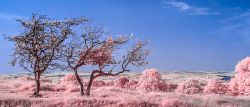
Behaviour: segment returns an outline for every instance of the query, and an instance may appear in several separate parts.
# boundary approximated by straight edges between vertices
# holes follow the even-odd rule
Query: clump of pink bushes
[[[121,77],[117,79],[114,81],[114,86],[124,88],[125,84],[130,81],[129,80],[129,79],[125,77]]]
[[[69,74],[65,75],[65,77],[62,77],[61,80],[63,84],[73,84],[77,85],[78,83],[78,82],[75,75],[73,74]],[[82,81],[82,78],[79,79]]]
[[[225,94],[229,92],[228,88],[228,84],[223,84],[219,82],[218,81],[213,79],[212,81],[211,79],[208,83],[204,88],[203,92],[208,94],[212,93],[217,94]]]
[[[141,77],[140,75],[139,81],[131,80],[125,77],[120,77],[113,81],[105,82],[103,80],[99,80],[93,81],[93,86],[95,87],[110,86],[120,87],[121,88],[133,90],[148,91],[154,91],[169,92],[174,91],[178,93],[193,94],[197,93],[214,94],[238,95],[250,95],[250,57],[247,57],[241,61],[236,65],[235,70],[235,71],[239,73],[235,75],[235,78],[232,78],[230,82],[228,84],[224,83],[221,83],[216,80],[210,80],[204,87],[204,84],[203,84],[197,80],[193,79],[189,79],[178,84],[179,85],[175,84],[167,83],[166,81],[162,80],[162,77],[160,73],[155,69],[147,69],[143,71]],[[61,84],[57,86],[52,89],[48,87],[42,86],[41,85],[41,90],[45,90],[62,91],[74,92],[79,91],[79,89],[76,85],[78,84],[77,80],[74,74],[68,74],[61,78]],[[34,90],[34,85],[25,85],[18,87],[22,90]],[[34,79],[27,76],[24,76],[18,80],[27,81],[33,81]],[[41,79],[42,82],[51,82],[51,80],[49,79]],[[84,86],[87,86],[87,83],[85,83]]]
[[[235,70],[235,71],[239,73],[235,75],[235,78],[232,78],[229,84],[229,89],[231,90],[231,94],[236,95],[250,95],[250,57],[247,57],[241,61],[236,65]]]
[[[147,69],[142,72],[142,76],[139,78],[139,82],[134,80],[130,81],[129,79],[125,77],[121,77],[115,80],[114,82],[114,86],[128,89],[135,90],[152,91],[159,91],[170,92],[171,90],[171,86],[173,89],[174,85],[173,84],[169,84],[164,81],[161,80],[162,77],[160,73],[155,69]]]
[[[159,91],[170,92],[171,90],[170,86],[168,86],[170,85],[165,82],[167,81],[162,81],[161,79],[162,77],[160,73],[155,69],[147,69],[142,72],[142,76],[139,78],[138,87],[135,89],[139,90],[152,91]]]
[[[203,88],[202,84],[197,80],[193,79],[189,79],[185,81],[184,81],[179,84],[178,85],[177,89],[174,91],[181,93],[189,94],[200,93],[202,92]]]
[[[204,93],[212,93],[221,94],[238,95],[250,95],[250,57],[247,57],[241,61],[237,64],[234,71],[239,73],[235,75],[235,78],[232,78],[229,84],[222,84],[214,80],[212,80],[205,86]]]
[[[92,86],[98,87],[105,86],[106,85],[104,81],[102,80],[96,80],[92,82]]]

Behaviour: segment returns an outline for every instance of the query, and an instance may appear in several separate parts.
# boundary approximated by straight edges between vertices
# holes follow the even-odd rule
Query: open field
[[[0,76],[0,106],[17,106],[21,107],[34,106],[81,106],[85,107],[86,106],[96,107],[103,106],[114,107],[112,106],[129,107],[135,107],[139,106],[144,107],[159,107],[163,106],[167,107],[176,104],[177,107],[244,107],[250,107],[250,96],[232,96],[228,95],[208,94],[199,93],[190,95],[174,92],[161,92],[143,91],[131,90],[110,85],[94,85],[91,89],[91,94],[89,97],[83,96],[78,96],[79,90],[77,85],[67,84],[62,84],[61,78],[70,73],[73,74],[72,72],[55,72],[42,75],[41,79],[48,80],[50,81],[41,81],[41,90],[40,94],[43,96],[37,98],[31,97],[34,89],[34,81],[26,81],[19,79],[26,75],[33,78],[33,75],[28,73],[2,74]],[[211,79],[216,79],[223,83],[227,83],[231,80],[229,79],[234,77],[235,72],[161,72],[162,79],[169,83],[177,84],[190,78],[198,80],[202,83],[206,84]],[[101,77],[95,80],[102,80],[106,83],[114,80],[120,77],[126,77],[130,80],[138,81],[139,77],[141,76],[141,72],[134,72],[130,73],[125,73],[117,76]],[[88,81],[90,73],[79,73],[86,88],[86,84]]]

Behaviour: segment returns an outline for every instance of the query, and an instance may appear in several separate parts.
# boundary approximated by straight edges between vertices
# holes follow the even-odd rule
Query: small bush
[[[148,70],[144,70],[141,77],[139,79],[138,87],[136,87],[137,90],[152,91],[167,91],[167,92],[171,91],[169,84],[168,85],[165,81],[161,81],[161,77],[162,77],[160,73],[155,69],[146,69]]]
[[[128,81],[130,82],[125,82],[127,83],[123,86],[127,89],[130,89],[135,90],[138,83],[138,81]]]
[[[61,80],[63,84],[73,84],[77,85],[78,83],[76,76],[73,74],[68,74],[66,75],[64,76],[66,77],[62,77]],[[82,78],[79,79],[82,81]]]
[[[92,86],[98,87],[105,86],[105,82],[102,80],[97,80],[92,82]]]
[[[226,94],[228,91],[228,86],[224,84],[222,84],[215,80],[210,80],[206,86],[204,88],[203,92],[206,93],[211,94],[209,93],[222,94]]]
[[[250,95],[250,57],[247,57],[241,61],[237,64],[235,68],[235,72],[237,72],[239,73],[235,75],[235,78],[232,78],[229,84],[229,89],[231,90],[230,94],[235,95]]]
[[[124,88],[125,84],[130,81],[129,80],[129,79],[125,77],[121,77],[117,79],[114,81],[114,86]]]
[[[158,70],[154,69],[147,69],[142,72],[142,76],[139,78],[139,82],[141,83],[146,81],[149,82],[156,82],[160,81],[162,77],[160,73],[159,74]]]
[[[178,86],[176,90],[174,91],[187,94],[201,93],[203,89],[202,87],[203,87],[201,83],[197,80],[193,79],[188,79],[188,80],[181,82],[183,83],[178,84]]]

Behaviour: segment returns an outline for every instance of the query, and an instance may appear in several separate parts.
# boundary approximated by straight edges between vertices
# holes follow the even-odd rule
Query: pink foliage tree
[[[149,63],[147,62],[145,62],[149,53],[151,52],[151,48],[147,48],[147,45],[151,43],[150,41],[142,40],[137,40],[137,43],[136,43],[132,45],[132,49],[127,52],[123,57],[123,61],[116,62],[113,58],[114,57],[104,58],[98,58],[98,57],[102,57],[106,55],[100,56],[98,54],[96,59],[96,56],[92,55],[92,60],[91,64],[93,65],[97,65],[99,68],[99,70],[94,70],[91,74],[88,86],[86,91],[86,95],[89,96],[90,92],[91,85],[93,80],[97,77],[102,76],[115,76],[125,72],[126,71],[131,71],[126,69],[127,68],[129,64],[131,64],[135,66],[143,66]],[[128,40],[132,38],[132,34],[128,39],[126,35],[124,36],[126,37],[119,36],[121,37],[117,40],[111,39],[109,38],[107,39],[104,47],[106,48],[109,47],[108,49],[112,50],[117,49],[117,47],[127,42],[128,42]],[[117,65],[120,64],[121,62],[121,66],[122,70],[116,73],[112,73],[113,68]],[[102,69],[107,66],[111,66],[109,65],[113,65],[113,67],[109,72],[104,72]],[[108,61],[106,61],[98,60],[100,59],[104,59]],[[110,52],[106,53],[108,54],[112,53]],[[114,56],[114,54],[111,55]],[[97,53],[96,51],[95,53]],[[103,54],[105,54],[104,52]]]
[[[146,69],[148,70],[144,70],[141,77],[139,78],[139,82],[137,88],[135,89],[139,90],[152,91],[167,91],[167,92],[171,91],[170,86],[169,88],[169,83],[168,85],[165,81],[161,81],[161,77],[162,77],[160,73],[155,69]]]
[[[206,86],[204,88],[203,92],[205,93],[209,93],[222,94],[226,94],[228,91],[228,87],[229,89],[228,85],[220,83],[214,79],[215,80],[210,80]]]
[[[201,93],[203,89],[203,87],[201,83],[197,80],[193,79],[189,79],[185,81],[184,81],[179,84],[178,85],[177,89],[174,91],[187,94]]]
[[[235,75],[235,78],[232,78],[230,82],[229,89],[231,90],[231,94],[236,95],[250,95],[250,57],[247,57],[241,61],[237,64],[235,68],[235,72],[237,72],[239,73]]]
[[[100,70],[95,70],[91,73],[89,82],[86,90],[85,95],[89,96],[93,80],[97,77],[102,76],[113,76],[118,75],[126,71],[131,71],[126,69],[129,64],[135,65],[136,66],[140,66],[148,64],[145,61],[151,49],[146,47],[149,43],[150,45],[150,41],[142,40],[138,40],[136,44],[132,45],[132,49],[127,52],[123,57],[122,61],[118,61],[114,60],[114,51],[120,48],[123,44],[127,43],[131,38],[132,40],[132,35],[128,37],[127,35],[123,36],[120,35],[116,38],[111,35],[108,34],[108,30],[105,28],[98,26],[94,26],[90,20],[87,24],[84,24],[82,33],[81,34],[72,36],[72,39],[65,43],[64,48],[65,51],[62,53],[65,57],[69,67],[73,69],[77,78],[78,82],[80,85],[80,95],[83,95],[83,85],[79,78],[79,77],[77,69],[82,66],[87,65],[98,66]],[[116,73],[112,73],[113,68],[120,64],[122,69],[122,70]],[[106,72],[103,71],[103,68],[107,66],[114,66],[110,71]]]
[[[5,38],[14,43],[15,43],[14,53],[12,54],[13,58],[11,62],[13,66],[17,63],[26,70],[34,74],[34,79],[36,87],[34,93],[34,95],[39,95],[40,85],[40,77],[46,70],[50,69],[65,68],[58,61],[61,57],[59,53],[60,50],[61,52],[62,44],[68,36],[72,34],[72,26],[77,25],[82,22],[86,21],[86,18],[71,19],[61,21],[53,20],[45,15],[38,15],[34,13],[33,13],[31,18],[27,20],[19,19],[20,20],[16,20],[21,23],[24,28],[23,32],[18,35],[11,37],[7,37]]]

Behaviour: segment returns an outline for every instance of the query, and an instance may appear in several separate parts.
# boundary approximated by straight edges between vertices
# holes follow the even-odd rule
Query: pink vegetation
[[[205,93],[209,93],[222,94],[226,94],[228,91],[228,85],[223,84],[218,82],[219,81],[214,80],[210,80],[206,86],[204,88],[203,92]]]
[[[235,70],[236,72],[243,73],[250,72],[250,57],[247,57],[241,61],[236,65]]]
[[[203,87],[201,83],[197,80],[193,79],[188,79],[188,80],[181,82],[183,83],[178,84],[178,86],[176,90],[174,91],[187,94],[201,93],[202,91],[202,87]]]
[[[73,74],[69,74],[65,75],[65,77],[61,78],[62,83],[65,84],[73,84],[77,85],[78,83],[78,82],[75,75]],[[82,78],[79,79],[82,81]]]
[[[92,86],[98,87],[105,86],[105,82],[102,80],[96,80],[92,82]]]
[[[155,69],[147,69],[143,71],[142,75],[139,79],[138,87],[135,89],[139,90],[152,91],[164,91],[168,92],[171,91],[170,87],[165,81],[161,81],[161,77],[162,77],[160,73]]]
[[[248,57],[244,59],[237,64],[235,68],[235,71],[239,73],[235,75],[235,78],[232,78],[230,82],[229,88],[231,89],[231,94],[236,95],[250,95],[250,57]]]
[[[133,81],[125,82],[127,83],[123,86],[127,89],[130,89],[135,90],[138,83],[137,81],[131,80]]]
[[[175,98],[171,99],[169,99],[163,100],[161,104],[162,106],[163,107],[189,107],[190,105],[190,104],[184,101],[180,101],[179,99]]]
[[[124,86],[128,81],[129,83],[129,79],[125,77],[121,77],[117,79],[114,81],[114,86],[124,88]]]

